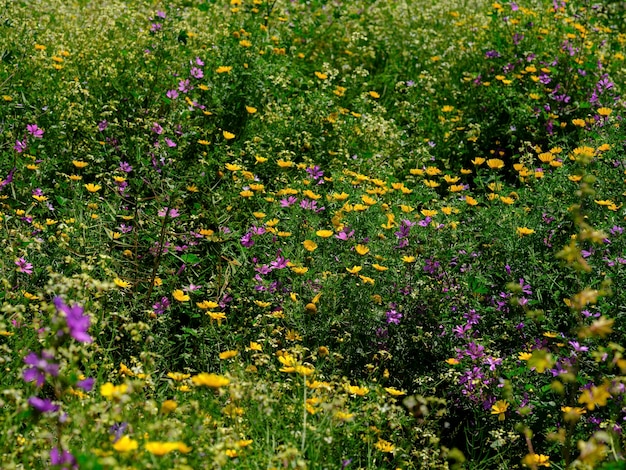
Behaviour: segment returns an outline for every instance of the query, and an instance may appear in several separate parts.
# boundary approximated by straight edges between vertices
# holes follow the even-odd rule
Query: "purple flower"
[[[165,141],[168,146],[168,147],[173,148],[177,146],[177,144],[172,140],[168,138],[164,138]]]
[[[111,433],[114,437],[114,443],[118,440],[123,436],[126,431],[128,427],[128,423],[126,422],[119,422],[121,423],[116,423],[112,425],[109,429],[109,433]]]
[[[352,237],[354,236],[355,232],[354,230],[350,230],[348,226],[344,226],[342,230],[334,236],[339,240],[346,241]]]
[[[471,331],[472,327],[473,326],[469,323],[468,323],[464,325],[458,325],[454,327],[452,331],[456,336],[458,338],[464,338],[467,332]]]
[[[150,28],[150,32],[154,33],[161,30],[162,28],[162,24],[158,23],[153,23]]]
[[[16,142],[13,148],[19,153],[20,153],[24,152],[27,148],[27,142],[26,140],[20,141],[21,140],[16,140]]]
[[[166,17],[166,13],[162,11],[158,10],[160,11],[157,11],[156,16],[162,19],[165,19]]]
[[[18,258],[15,262],[16,267],[17,266],[16,270],[21,273],[24,273],[30,275],[33,273],[33,265],[25,260],[25,258],[21,257],[22,258]]]
[[[287,259],[278,254],[276,260],[271,262],[270,265],[273,269],[282,269],[286,268],[289,262],[289,259]]]
[[[79,380],[76,385],[83,390],[87,392],[92,390],[95,383],[95,379],[91,377],[81,380]]]
[[[197,67],[193,67],[192,69],[191,67],[190,74],[191,76],[197,79],[199,79],[203,78],[204,75],[202,69],[201,69]]]
[[[37,411],[40,413],[48,413],[58,411],[60,408],[60,406],[55,404],[49,399],[43,399],[35,396],[28,398],[28,403]]]
[[[297,202],[297,198],[294,196],[289,196],[289,197],[285,199],[281,199],[279,202],[281,207],[287,208],[296,203]]]
[[[501,358],[487,357],[484,363],[489,365],[489,370],[494,372],[496,367],[502,364],[502,360]]]
[[[158,135],[162,134],[163,130],[162,126],[158,123],[156,122],[153,124],[152,131]]]
[[[201,67],[205,65],[205,63],[198,57],[195,58],[195,63],[199,66]]]
[[[160,217],[165,217],[166,215],[171,218],[175,218],[179,217],[180,214],[178,210],[174,208],[168,209],[168,207],[163,207],[165,208],[160,209],[157,214]]]
[[[178,91],[185,93],[188,93],[193,87],[190,85],[190,81],[187,79],[183,80],[181,80],[178,85]]]
[[[56,446],[50,452],[50,460],[51,465],[56,466],[64,466],[61,470],[69,470],[69,468],[76,469],[78,468],[77,462],[74,456],[68,451],[64,450],[60,451]]]
[[[35,124],[28,124],[27,126],[27,130],[29,134],[30,134],[35,138],[39,138],[39,139],[43,138],[44,131],[41,129]]]
[[[160,301],[158,301],[152,306],[154,313],[161,316],[170,305],[170,300],[166,297],[162,297]]]
[[[403,316],[402,314],[396,311],[394,307],[390,308],[386,313],[386,320],[387,324],[399,324]]]
[[[37,356],[34,352],[30,352],[24,359],[25,364],[32,366],[32,367],[26,369],[23,373],[23,379],[27,382],[36,382],[37,387],[41,387],[44,383],[46,374],[56,377],[59,371],[59,365],[54,363],[50,362],[55,357],[46,351],[42,351],[41,356]]]
[[[325,172],[321,171],[320,167],[316,165],[317,166],[310,167],[306,169],[306,171],[310,176],[312,179],[316,181],[323,177],[324,173]]]
[[[240,241],[241,245],[247,248],[249,248],[253,246],[255,242],[252,238],[252,233],[249,232],[247,233],[241,237]]]
[[[98,123],[98,128],[100,132],[105,131],[109,124],[106,120],[104,120]]]
[[[7,176],[7,178],[1,181],[0,184],[0,190],[12,182],[13,178],[13,175],[16,169],[15,167],[11,169],[11,170]]]
[[[168,98],[174,100],[179,96],[178,92],[176,90],[172,89],[172,90],[167,91],[166,95],[167,97]]]
[[[125,162],[120,162],[120,170],[126,173],[130,173],[132,171],[132,167],[129,163]]]
[[[89,343],[93,341],[91,337],[87,332],[90,325],[90,319],[88,315],[84,315],[84,309],[80,305],[75,304],[71,307],[65,304],[60,297],[56,297],[52,300],[57,310],[57,311],[65,313],[66,322],[71,336],[77,341],[82,342]]]

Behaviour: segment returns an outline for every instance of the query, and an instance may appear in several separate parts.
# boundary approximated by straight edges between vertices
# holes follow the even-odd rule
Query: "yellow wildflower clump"
[[[193,384],[197,386],[204,386],[209,388],[218,389],[227,385],[230,383],[230,380],[226,377],[211,373],[201,373],[190,378]]]

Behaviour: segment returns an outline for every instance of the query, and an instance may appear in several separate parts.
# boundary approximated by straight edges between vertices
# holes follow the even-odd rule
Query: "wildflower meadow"
[[[626,137],[624,132],[626,69],[626,3],[618,0],[165,0],[7,0],[0,7],[0,217],[3,246],[0,256],[0,469],[351,469],[625,469],[626,461]]]

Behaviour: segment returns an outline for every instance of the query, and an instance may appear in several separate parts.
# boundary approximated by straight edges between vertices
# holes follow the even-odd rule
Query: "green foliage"
[[[622,467],[626,331],[622,325],[625,275],[623,91],[625,34],[621,2],[592,5],[583,0],[510,2],[353,2],[246,0],[192,2],[176,0],[164,6],[148,2],[9,2],[0,13],[1,229],[4,236],[0,328],[2,468],[199,468],[211,464],[213,468],[618,468]]]

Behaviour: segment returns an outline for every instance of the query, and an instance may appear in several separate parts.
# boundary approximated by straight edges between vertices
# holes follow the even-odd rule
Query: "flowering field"
[[[626,468],[626,329],[625,138],[622,123],[626,77],[626,7],[622,1],[555,0],[483,1],[262,0],[74,1],[5,2],[0,14],[0,219],[2,227],[0,345],[0,469],[401,469]]]

